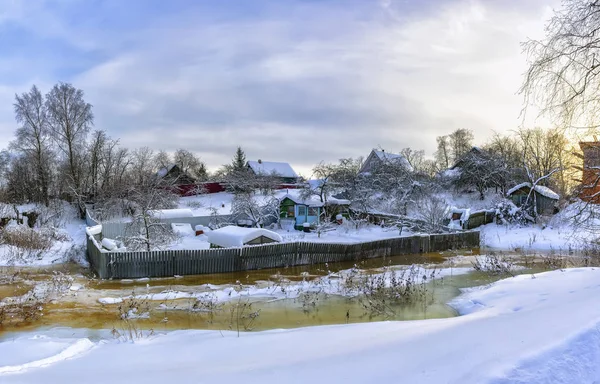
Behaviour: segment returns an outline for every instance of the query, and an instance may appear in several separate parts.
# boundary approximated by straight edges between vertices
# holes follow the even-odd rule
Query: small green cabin
[[[536,206],[536,210],[538,214],[550,214],[555,213],[557,203],[559,199],[559,195],[547,187],[536,185],[532,193],[532,187],[530,183],[525,182],[510,189],[506,194],[517,207],[521,207],[529,201],[530,206],[535,200]]]

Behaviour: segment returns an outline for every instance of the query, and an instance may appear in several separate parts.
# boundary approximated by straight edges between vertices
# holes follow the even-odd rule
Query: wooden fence
[[[482,225],[488,224],[494,222],[496,215],[495,210],[486,210],[477,212],[471,214],[468,219],[464,226],[464,229],[473,229],[478,227]]]
[[[236,248],[229,248],[198,250],[181,250],[126,252],[108,252],[100,250],[97,243],[92,236],[88,236],[87,244],[88,258],[93,269],[101,279],[116,278],[166,277],[177,275],[185,275],[222,273],[269,268],[278,268],[301,265],[350,261],[359,261],[364,259],[443,251],[451,249],[478,248],[480,240],[478,231],[447,234],[420,235],[387,239],[362,243],[348,244],[316,243],[301,242],[269,244]]]

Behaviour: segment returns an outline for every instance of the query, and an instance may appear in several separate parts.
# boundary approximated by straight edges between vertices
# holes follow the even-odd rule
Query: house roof
[[[194,178],[186,172],[182,171],[178,165],[174,163],[160,169],[156,173],[157,178],[164,178],[167,176],[171,177],[175,176],[177,181],[184,183],[182,184],[189,183],[195,183],[195,178]]]
[[[534,190],[540,194],[548,198],[555,200],[559,200],[560,196],[549,188],[544,186],[536,185]],[[528,182],[524,182],[512,188],[507,191],[507,196],[511,195],[522,188],[526,188],[531,189],[532,184]]]
[[[487,158],[489,157],[489,153],[479,147],[475,146],[473,146],[469,151],[462,156],[448,169],[453,170],[456,168],[460,168],[462,164],[466,157],[471,155],[475,155],[479,156],[483,158]]]
[[[373,158],[377,159],[382,162],[397,162],[404,166],[408,170],[412,172],[413,168],[408,161],[404,156],[400,154],[396,154],[388,152],[381,150],[373,149],[367,158],[360,170],[359,173],[363,173],[363,169],[367,166],[367,163],[371,162]]]
[[[159,169],[156,174],[157,174],[158,177],[164,177],[177,165],[175,164],[170,164],[169,166]]]
[[[209,232],[207,234],[209,243],[222,247],[240,247],[249,242],[259,237],[264,236],[277,242],[284,241],[278,233],[261,228],[248,228],[233,226],[227,226]]]
[[[373,149],[373,151],[378,158],[383,161],[394,161],[394,162],[398,161],[408,169],[411,171],[414,170],[408,161],[403,155],[386,152],[382,150],[377,150]]]
[[[289,163],[281,162],[250,161],[248,161],[247,164],[252,169],[255,174],[260,175],[276,175],[287,178],[298,178],[298,176]]]
[[[321,202],[319,197],[315,195],[303,198],[301,195],[301,190],[288,190],[288,192],[282,195],[278,196],[279,201],[282,201],[286,198],[288,198],[297,204],[306,205],[310,207],[322,207],[327,204],[328,205],[350,205],[350,201],[345,199],[340,199],[332,197],[327,197],[327,203]]]

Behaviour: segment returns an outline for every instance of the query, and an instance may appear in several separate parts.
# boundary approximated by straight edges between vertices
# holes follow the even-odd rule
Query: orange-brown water
[[[57,300],[44,305],[42,316],[31,322],[7,323],[0,331],[22,330],[45,326],[63,326],[79,328],[123,330],[132,325],[139,329],[169,330],[180,329],[260,330],[278,328],[290,328],[303,326],[390,320],[406,320],[455,316],[455,311],[445,304],[459,293],[459,287],[478,285],[488,282],[489,278],[475,274],[446,278],[441,282],[434,283],[428,305],[404,305],[395,307],[393,316],[368,313],[358,301],[338,296],[316,295],[306,300],[294,299],[273,300],[269,299],[254,299],[250,302],[233,301],[222,305],[212,312],[199,312],[191,309],[196,300],[184,299],[140,303],[149,310],[149,318],[121,321],[119,304],[104,305],[97,302],[100,297],[122,297],[137,293],[156,293],[170,289],[178,291],[196,292],[207,290],[205,284],[230,285],[238,282],[249,285],[282,278],[291,281],[299,281],[325,275],[332,271],[348,269],[354,266],[352,262],[323,265],[312,265],[224,274],[130,280],[99,280],[87,277],[79,267],[69,266],[35,269],[21,268],[3,272],[18,272],[29,281],[48,281],[57,269],[75,277],[75,283],[83,285],[80,291],[68,292]],[[369,259],[358,264],[359,269],[367,270],[389,265],[435,264],[445,261],[447,255],[435,254],[400,256],[383,259]],[[19,296],[31,289],[30,285],[22,284],[17,288],[12,284],[0,285],[0,296]],[[252,321],[250,314],[259,313]]]

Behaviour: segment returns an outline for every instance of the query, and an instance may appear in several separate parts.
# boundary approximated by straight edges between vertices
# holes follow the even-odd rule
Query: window
[[[308,212],[308,216],[318,216],[319,214],[319,208],[317,207],[309,207]]]
[[[292,205],[286,207],[286,213],[287,213],[286,217],[291,217],[291,218],[295,217],[295,215],[294,206]]]
[[[305,217],[306,215],[306,206],[300,205],[298,207],[298,216],[301,217]]]

